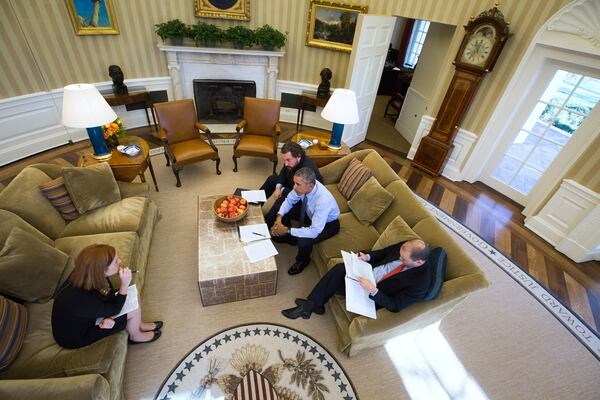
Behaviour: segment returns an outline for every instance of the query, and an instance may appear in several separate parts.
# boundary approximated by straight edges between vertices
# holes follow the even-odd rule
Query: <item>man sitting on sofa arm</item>
[[[374,300],[377,308],[385,308],[392,312],[396,312],[420,300],[424,299],[430,287],[432,275],[428,269],[432,268],[426,264],[430,250],[427,243],[418,238],[389,246],[383,249],[366,253],[362,252],[358,253],[359,258],[372,264],[376,285],[363,277],[359,277],[359,283],[363,289],[369,293],[369,297]],[[343,263],[339,263],[327,272],[316,285],[306,299],[296,299],[297,306],[289,309],[283,310],[282,314],[288,318],[293,319],[300,317],[308,320],[312,313],[323,314],[325,304],[335,293],[345,295],[345,281],[346,271]]]
[[[290,192],[280,207],[275,221],[272,226],[267,222],[273,236],[273,240],[277,242],[284,242],[298,246],[296,261],[288,270],[289,275],[299,274],[309,264],[313,245],[329,238],[338,233],[340,228],[339,220],[340,210],[333,196],[324,185],[316,180],[315,172],[311,168],[303,167],[294,174],[294,190]],[[291,218],[300,222],[300,228],[290,228]],[[310,222],[309,226],[304,226]]]

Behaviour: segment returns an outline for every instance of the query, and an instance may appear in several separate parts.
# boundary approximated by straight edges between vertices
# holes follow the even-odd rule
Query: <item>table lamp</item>
[[[322,117],[327,120],[333,122],[333,126],[331,138],[328,144],[329,149],[339,150],[341,146],[344,124],[356,124],[359,120],[356,96],[355,92],[350,89],[334,89],[333,94],[325,106],[321,113]]]
[[[102,131],[101,126],[111,122],[117,118],[116,114],[93,84],[73,84],[64,87],[62,117],[62,124],[67,127],[76,128],[86,128],[91,143],[93,148],[93,157],[102,160],[106,160],[111,158],[111,152],[108,148]]]

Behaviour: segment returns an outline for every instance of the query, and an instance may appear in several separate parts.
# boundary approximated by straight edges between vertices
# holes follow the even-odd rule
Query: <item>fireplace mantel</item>
[[[166,53],[167,59],[167,65],[171,78],[172,92],[176,100],[187,98],[193,98],[193,79],[228,79],[251,80],[256,81],[257,97],[265,98],[275,98],[279,58],[284,56],[285,52],[279,51],[250,50],[223,48],[211,48],[184,46],[175,46],[159,43],[157,47]]]

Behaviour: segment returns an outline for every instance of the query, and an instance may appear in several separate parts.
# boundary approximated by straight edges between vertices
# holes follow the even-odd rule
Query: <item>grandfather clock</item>
[[[442,171],[445,162],[453,147],[453,141],[462,120],[477,90],[479,84],[484,75],[492,70],[507,40],[510,35],[508,25],[499,9],[495,6],[491,9],[481,13],[475,19],[471,18],[468,24],[464,26],[466,32],[459,50],[453,63],[455,67],[455,72],[430,132],[427,136],[423,137],[413,160],[414,165],[436,176]]]

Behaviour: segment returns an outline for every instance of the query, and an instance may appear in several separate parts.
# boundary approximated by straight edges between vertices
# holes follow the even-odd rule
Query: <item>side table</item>
[[[145,170],[149,168],[156,191],[159,191],[149,153],[149,147],[146,141],[136,136],[128,136],[123,138],[119,139],[120,144],[125,145],[138,145],[141,149],[140,153],[135,157],[131,157],[113,149],[111,158],[106,161],[110,166],[116,179],[120,181],[132,182],[138,175],[142,182],[146,182],[144,174]],[[96,164],[105,160],[99,160],[92,157],[93,151],[91,147],[82,152],[78,161],[78,167],[85,167]]]
[[[317,167],[321,167],[330,163],[351,153],[349,146],[342,141],[342,147],[338,150],[334,150],[326,147],[331,134],[317,131],[304,131],[298,133],[291,138],[291,141],[297,142],[301,139],[306,139],[311,141],[315,138],[319,140],[319,144],[308,147],[305,151],[306,155],[314,162]]]
[[[128,87],[128,93],[119,95],[114,94],[111,90],[104,90],[100,92],[104,98],[111,107],[126,105],[138,105],[145,110],[149,128],[152,126],[150,120],[148,110],[149,108],[154,124],[154,128],[158,133],[158,126],[156,122],[156,118],[154,113],[154,109],[150,101],[150,94],[145,88],[141,87]]]
[[[325,106],[329,99],[329,97],[325,98],[318,98],[315,93],[302,92],[300,96],[300,104],[298,110],[296,128],[297,133],[301,128],[303,124],[304,110],[306,105],[312,105],[321,107]]]

